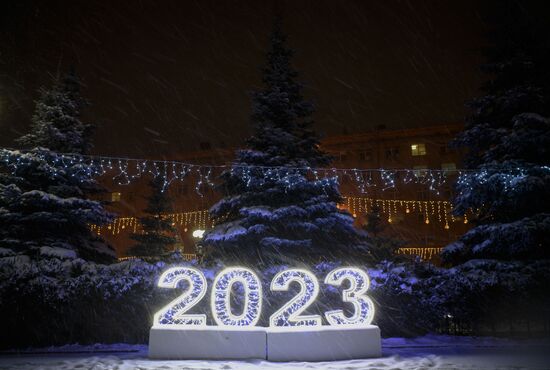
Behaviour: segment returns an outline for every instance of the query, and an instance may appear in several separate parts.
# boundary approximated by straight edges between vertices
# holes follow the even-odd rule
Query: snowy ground
[[[437,336],[428,336],[414,339],[389,338],[383,341],[383,358],[375,359],[314,363],[275,363],[263,361],[152,361],[147,359],[147,347],[132,345],[107,345],[81,346],[75,345],[31,350],[23,354],[7,353],[0,354],[0,369],[92,369],[96,370],[119,369],[214,369],[218,370],[243,369],[384,369],[390,370],[411,369],[488,369],[493,370],[516,369],[550,369],[550,343],[546,341],[514,341],[501,339]]]

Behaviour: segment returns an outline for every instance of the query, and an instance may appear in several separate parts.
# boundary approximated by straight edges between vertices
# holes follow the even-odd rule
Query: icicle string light
[[[462,218],[458,218],[451,213],[453,206],[451,202],[442,200],[397,200],[379,199],[363,197],[344,197],[343,203],[337,206],[341,209],[346,208],[355,218],[360,215],[369,213],[375,205],[379,206],[381,212],[389,223],[396,222],[396,216],[401,214],[408,215],[415,213],[422,214],[424,223],[428,224],[433,221],[443,225],[444,229],[448,230],[453,222],[459,222],[468,223],[468,217],[465,213]],[[170,219],[172,226],[181,226],[185,228],[194,227],[204,230],[214,227],[214,221],[210,216],[207,210],[194,211],[166,214],[161,216]],[[90,229],[98,235],[106,234],[117,235],[123,232],[130,232],[137,233],[140,229],[139,220],[135,217],[121,217],[113,219],[113,222],[104,226],[90,225]]]
[[[50,151],[22,151],[6,149],[0,149],[0,160],[15,173],[18,167],[29,163],[37,158],[50,164],[49,168],[55,176],[59,167],[70,168],[78,165],[78,171],[85,172],[89,177],[109,175],[115,184],[122,185],[128,185],[146,175],[161,179],[163,192],[175,181],[184,181],[193,176],[196,191],[201,197],[206,189],[215,187],[212,179],[225,171],[230,171],[233,175],[241,177],[247,186],[251,186],[253,179],[258,178],[261,182],[272,181],[279,181],[284,183],[287,189],[302,182],[307,178],[324,186],[332,187],[338,182],[351,181],[362,194],[367,193],[371,187],[383,190],[394,188],[398,185],[411,183],[425,185],[431,190],[437,192],[445,184],[448,171],[437,169],[428,169],[420,171],[413,169],[369,169],[347,168],[325,168],[247,165],[243,164],[219,165],[203,164],[199,165],[177,161],[81,155],[49,152]],[[470,171],[466,170],[459,170],[465,173]]]
[[[283,182],[287,191],[307,178],[325,187],[331,187],[336,184],[351,181],[362,195],[372,188],[383,191],[395,188],[401,185],[416,184],[424,186],[434,193],[439,194],[444,185],[448,183],[448,176],[453,177],[461,189],[473,188],[495,180],[495,170],[498,174],[498,181],[504,191],[509,191],[529,175],[527,168],[502,168],[473,170],[463,169],[450,170],[444,169],[396,169],[322,168],[282,166],[267,166],[240,164],[223,165],[195,164],[177,161],[82,155],[50,152],[46,150],[24,151],[0,148],[0,160],[15,173],[20,165],[27,165],[38,158],[51,165],[44,168],[51,171],[53,176],[59,176],[59,167],[77,169],[77,173],[83,172],[89,177],[110,175],[116,184],[127,185],[146,175],[161,179],[163,192],[175,181],[185,181],[192,176],[195,183],[195,192],[202,197],[205,190],[215,188],[212,179],[224,172],[229,171],[232,175],[240,177],[248,188],[253,185],[253,179],[258,179],[260,184],[270,181]],[[537,170],[550,173],[550,166],[538,166]]]
[[[398,254],[413,255],[419,256],[423,260],[431,260],[435,257],[439,255],[443,249],[443,247],[402,247],[398,249]]]
[[[203,210],[199,211],[195,211],[166,214],[161,216],[171,221],[172,226],[195,227],[204,230],[213,227],[213,220],[210,218],[207,210]],[[138,218],[134,217],[119,217],[114,219],[112,223],[100,227],[100,226],[91,224],[90,229],[99,236],[105,233],[113,235],[117,235],[125,231],[135,233],[141,230]]]
[[[389,223],[393,223],[396,219],[395,216],[402,214],[408,214],[415,213],[423,215],[424,224],[429,224],[433,221],[443,224],[444,229],[448,230],[452,222],[461,221],[451,214],[453,207],[452,202],[441,200],[399,200],[377,199],[362,197],[344,197],[344,203],[349,212],[356,218],[361,214],[368,214],[376,204]],[[462,219],[464,223],[468,223],[468,216],[465,214]]]

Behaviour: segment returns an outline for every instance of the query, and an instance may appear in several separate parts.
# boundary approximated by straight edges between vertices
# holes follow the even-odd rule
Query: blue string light
[[[416,184],[425,186],[431,191],[439,195],[442,187],[449,181],[449,175],[453,174],[452,179],[456,178],[458,186],[462,191],[494,181],[501,183],[503,191],[509,191],[530,175],[527,168],[520,167],[508,168],[485,168],[477,170],[455,170],[451,171],[436,169],[368,169],[324,168],[276,166],[264,166],[240,164],[222,165],[197,165],[183,162],[81,155],[51,152],[47,150],[36,150],[25,152],[7,149],[0,149],[1,162],[15,174],[21,166],[28,166],[37,158],[49,165],[42,167],[54,177],[62,175],[60,171],[73,177],[83,173],[88,177],[101,176],[115,172],[111,179],[120,185],[127,185],[147,174],[154,178],[160,178],[163,192],[175,181],[185,181],[191,177],[195,178],[195,191],[202,198],[204,187],[214,188],[213,178],[216,171],[240,178],[247,189],[271,183],[281,183],[287,192],[307,181],[313,182],[325,189],[349,179],[361,193],[368,193],[369,189],[379,187],[384,191],[402,185]],[[534,166],[539,171],[546,173],[550,172],[549,166]]]

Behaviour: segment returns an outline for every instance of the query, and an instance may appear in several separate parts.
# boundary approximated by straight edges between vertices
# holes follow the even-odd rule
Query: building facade
[[[436,261],[441,248],[461,235],[468,229],[468,215],[451,216],[452,183],[457,174],[456,169],[461,167],[462,153],[450,147],[449,143],[463,127],[459,123],[402,130],[389,130],[381,129],[359,134],[328,137],[322,140],[321,147],[335,158],[331,167],[348,170],[348,176],[340,177],[340,189],[344,198],[340,207],[349,211],[356,219],[356,226],[360,227],[367,222],[367,215],[375,205],[379,207],[385,223],[383,234],[402,240],[404,244],[401,252]],[[196,184],[206,175],[197,168],[191,171],[185,180],[172,182],[167,190],[172,201],[173,211],[169,216],[177,230],[179,242],[177,248],[189,255],[193,254],[197,239],[192,232],[212,227],[207,210],[220,199],[220,194],[213,187]],[[139,232],[139,222],[135,219],[141,216],[150,190],[147,185],[148,179],[144,178],[127,185],[119,185],[108,175],[101,178],[101,183],[109,191],[107,199],[109,209],[119,216],[112,225],[94,229],[114,246],[119,257],[126,256],[132,242],[129,236],[132,232]],[[359,186],[354,176],[354,169],[372,169],[375,174],[380,170],[411,169],[407,172],[398,172],[396,176],[414,176],[421,179],[427,169],[440,169],[446,176],[446,182],[434,189],[421,181],[396,181],[394,187],[389,187],[377,176],[368,181],[368,186]],[[234,155],[234,149],[206,149],[201,151],[176,154],[169,159],[199,165],[221,165],[230,164]]]

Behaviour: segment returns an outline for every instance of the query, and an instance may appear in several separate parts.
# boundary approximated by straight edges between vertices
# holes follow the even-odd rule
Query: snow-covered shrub
[[[1,323],[0,348],[53,345],[72,343],[147,343],[149,329],[152,323],[153,314],[182,292],[178,289],[161,289],[156,286],[158,276],[170,266],[195,265],[173,257],[169,263],[159,262],[152,264],[137,259],[110,265],[96,264],[62,254],[37,260],[21,255],[9,255],[0,256],[0,305]],[[373,323],[380,327],[383,336],[415,336],[429,332],[448,331],[452,328],[458,333],[489,333],[503,324],[525,330],[525,323],[519,320],[527,319],[534,323],[548,317],[550,304],[545,284],[550,279],[550,264],[546,261],[537,261],[529,263],[474,260],[450,270],[420,263],[408,264],[384,263],[373,267],[359,266],[367,271],[371,279],[371,286],[368,293],[375,303],[376,311]],[[311,271],[317,276],[321,287],[318,299],[305,313],[323,315],[327,310],[342,309],[350,315],[351,305],[341,301],[341,288],[324,285],[323,281],[328,272],[346,264],[338,262],[323,262],[314,266],[274,265],[261,271],[254,268],[262,282],[264,293],[262,315],[258,325],[267,326],[270,316],[297,293],[298,286],[292,286],[288,292],[270,292],[270,282],[278,272],[292,267],[302,267]],[[197,266],[204,274],[209,286],[207,296],[193,308],[193,312],[207,312],[208,325],[213,325],[209,298],[215,276],[226,266],[216,265],[211,267]],[[236,284],[231,299],[232,308],[237,312],[242,308],[244,297],[241,285]]]
[[[160,289],[156,287],[157,278],[169,265],[162,262],[151,264],[138,260],[126,261],[110,265],[97,264],[78,259],[47,258],[36,260],[21,255],[0,258],[0,304],[2,333],[0,337],[0,347],[5,348],[72,343],[118,342],[137,343],[146,343],[153,314],[177,295],[181,291],[168,289]],[[212,279],[213,274],[204,272]],[[206,306],[198,309],[206,310]],[[177,265],[186,263],[180,261]],[[201,304],[206,305],[206,300]]]
[[[376,304],[376,313],[373,323],[379,326],[383,336],[415,336],[435,331],[434,321],[430,319],[433,315],[431,307],[425,307],[421,305],[420,281],[415,270],[415,266],[410,264],[385,262],[380,264],[375,268],[369,271],[371,282],[370,295]]]
[[[550,301],[545,290],[550,277],[550,262],[545,260],[528,262],[506,262],[494,260],[471,260],[466,263],[452,269],[436,269],[431,277],[420,280],[419,288],[420,298],[419,307],[431,310],[432,320],[439,322],[442,330],[446,324],[448,330],[464,334],[470,333],[474,334],[489,333],[495,334],[499,331],[511,332],[515,330],[528,331],[531,324],[544,324],[544,320],[548,320]]]

